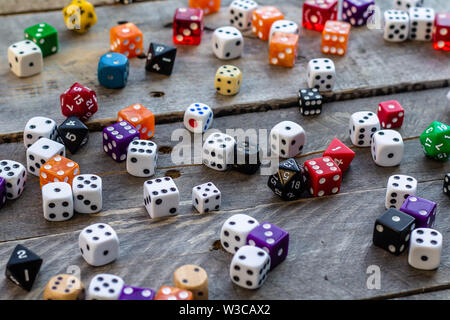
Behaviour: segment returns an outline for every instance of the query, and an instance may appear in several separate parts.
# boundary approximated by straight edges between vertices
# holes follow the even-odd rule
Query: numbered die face
[[[385,24],[384,31],[384,40],[391,42],[402,42],[408,39],[410,19],[408,13],[402,11],[394,10],[389,10],[384,13]]]
[[[268,182],[268,187],[277,195],[283,199],[288,201],[298,199],[304,191],[306,187],[307,177],[306,179],[305,171],[303,165],[299,165],[295,160],[291,158],[280,163],[278,171],[273,175],[269,177]]]
[[[91,281],[88,290],[87,300],[117,300],[121,294],[124,283],[123,279],[117,276],[110,274],[97,274]]]
[[[308,62],[308,72],[307,76],[308,80],[308,86],[311,88],[315,88],[322,92],[330,91],[334,88],[336,73],[334,62],[330,59],[314,59]]]
[[[341,183],[342,179],[342,173],[338,166],[334,162],[331,158],[327,157],[322,157],[320,158],[312,159],[305,162],[305,170],[309,176],[309,191],[311,195],[316,196],[322,196],[326,195],[337,194],[340,190]]]
[[[219,68],[216,73],[215,78],[215,84],[216,92],[223,95],[234,95],[239,92],[242,81],[242,74],[239,68],[231,65],[224,65]]]
[[[156,218],[168,216],[174,216],[178,214],[179,202],[179,191],[171,177],[164,177],[146,181],[144,184],[144,204],[151,218]]]
[[[176,44],[195,45],[199,45],[201,42],[202,34],[204,26],[203,15],[204,15],[203,10],[199,9],[189,8],[180,8],[176,9],[173,21],[173,42]]]
[[[228,13],[230,24],[235,27],[241,30],[246,30],[251,28],[252,24],[252,15],[253,11],[257,8],[257,3],[251,0],[234,0],[230,5],[228,9]]]
[[[420,136],[420,141],[425,155],[437,160],[443,161],[447,160],[450,155],[450,145],[449,141],[450,131],[450,127],[449,127],[443,123],[437,121],[433,121]]]
[[[224,60],[233,59],[240,57],[243,51],[244,40],[240,31],[234,27],[227,26],[218,28],[214,31],[212,41],[212,49],[217,58]]]
[[[442,245],[443,239],[442,234],[436,230],[427,228],[418,228],[413,231],[411,235],[410,247],[409,251],[408,262],[412,267],[423,270],[433,270],[439,267],[441,258]]]
[[[373,0],[343,0],[343,6],[342,17],[343,21],[349,22],[353,26],[361,26],[366,24],[369,18],[373,15],[374,11],[375,1]]]
[[[37,44],[40,48],[42,52],[44,57],[53,54],[57,52],[59,47],[58,40],[58,34],[56,29],[50,25],[46,23],[42,23],[29,27],[24,30],[24,35],[26,40],[30,40]]]
[[[146,66],[146,70],[153,72],[167,75],[171,75],[175,61],[177,49],[174,47],[169,46],[157,43],[151,43],[148,52]]]
[[[405,114],[405,112],[403,108],[398,101],[394,100],[389,101],[381,102],[378,107],[377,113],[380,123],[381,127],[385,129],[398,128],[402,126]]]
[[[92,213],[96,213],[102,210],[102,180],[99,176],[90,174],[84,174],[80,175],[73,179],[72,186],[73,193],[74,199],[74,208],[76,212],[88,214]]]
[[[44,218],[49,221],[64,221],[70,219],[73,215],[73,196],[72,192],[71,187],[68,183],[62,182],[52,182],[54,183],[49,183],[43,186],[42,191],[42,198],[43,204]]]
[[[413,195],[411,195],[404,201],[402,207],[401,205],[400,211],[404,212],[410,215],[415,218],[417,228],[428,228],[432,227],[435,221],[436,215],[436,203],[432,201]]]
[[[252,22],[252,30],[255,35],[260,39],[266,41],[269,39],[270,30],[273,23],[278,20],[284,20],[284,15],[276,7],[270,6],[266,6],[264,7],[260,7],[253,11]]]
[[[100,84],[108,88],[121,88],[126,86],[128,80],[129,72],[129,61],[127,57],[120,53],[112,52],[104,54],[100,59],[98,66],[98,80]]]
[[[305,116],[319,115],[322,111],[322,104],[323,98],[318,89],[316,87],[311,89],[303,89],[299,90],[298,97],[298,101],[300,108],[300,112]]]
[[[59,274],[50,279],[46,286],[44,290],[43,299],[46,300],[80,300],[84,299],[85,288],[83,284],[80,279],[73,275],[65,274]]]
[[[367,111],[360,111],[362,112],[357,112],[351,115],[349,123],[349,134],[353,145],[360,147],[370,147],[371,143],[371,139],[376,131],[380,130],[380,124],[377,116],[373,112]]]
[[[278,155],[283,158],[290,158],[294,157],[302,152],[306,141],[306,135],[304,130],[301,126],[294,122],[290,121],[282,121],[273,127],[270,133],[271,150],[274,155]]]
[[[426,41],[432,41],[432,35],[434,24],[435,17],[435,13],[434,9],[430,8],[422,8],[414,7],[409,10],[410,22],[410,33],[409,38],[413,40]]]
[[[198,212],[202,213],[211,212],[209,211],[219,210],[221,202],[221,191],[211,182],[209,182],[204,184],[196,186],[192,189],[192,199],[193,205],[197,210]]]
[[[211,109],[208,105],[200,103],[192,103],[186,110],[184,114],[184,124],[186,128],[190,131],[194,133],[202,133],[207,131],[211,127],[213,120],[213,113]]]
[[[400,209],[405,199],[412,195],[416,194],[417,186],[417,180],[411,176],[401,175],[394,175],[389,178],[387,186],[385,206],[387,208],[385,209],[392,208]]]
[[[35,176],[39,176],[39,172],[41,167],[51,158],[56,155],[65,156],[65,148],[62,144],[52,140],[45,138],[41,138],[35,142],[32,146],[27,149],[27,163],[28,171]]]
[[[155,174],[155,170],[157,166],[157,160],[158,156],[157,151],[157,145],[153,142],[145,140],[134,140],[129,144],[127,154],[127,172],[133,176],[142,177],[149,177]]]
[[[43,117],[34,117],[29,120],[25,126],[24,131],[24,135],[23,135],[25,147],[29,148],[34,142],[43,137],[47,138],[51,140],[56,140],[58,135],[57,129],[55,121],[49,118]]]
[[[79,165],[75,162],[69,159],[58,155],[51,158],[41,167],[39,172],[40,180],[40,185],[41,187],[48,183],[55,182],[66,182],[72,184],[73,179],[80,173],[79,169]]]
[[[262,286],[267,277],[271,262],[270,257],[264,250],[253,246],[247,246],[247,245],[240,248],[233,257],[230,268],[230,276],[233,283],[247,289],[256,289]]]
[[[279,32],[293,34],[299,34],[299,29],[298,25],[294,22],[290,20],[278,20],[273,23],[270,30],[269,37],[269,44],[271,41],[272,37],[275,32]]]
[[[8,58],[10,70],[18,77],[27,77],[35,75],[39,73],[43,70],[43,57],[41,49],[37,45],[31,41],[25,40],[12,44],[8,49]]]
[[[73,154],[74,154],[83,146],[87,143],[89,136],[88,137],[89,131],[86,125],[80,120],[76,116],[71,116],[66,119],[57,129],[59,137],[67,149]]]
[[[128,147],[131,142],[139,139],[139,132],[129,122],[125,121],[121,121],[103,129],[103,148],[105,152],[113,158],[116,162],[121,162],[126,160]]]
[[[234,149],[236,142],[234,138],[226,134],[222,133],[213,133],[208,137],[203,146],[202,155],[203,159],[203,163],[208,167],[220,171],[226,171],[229,165],[233,164],[234,156]]]
[[[132,23],[124,23],[116,26],[110,29],[110,39],[111,51],[115,52],[120,53],[129,58],[141,55],[143,52],[143,33],[137,26]]]
[[[130,106],[119,111],[117,119],[118,122],[127,121],[139,131],[140,135],[140,139],[149,139],[154,135],[155,131],[155,117],[153,113],[148,109],[141,104],[137,103]]]
[[[423,5],[423,0],[392,0],[394,9],[403,11],[408,12],[411,8],[418,7],[422,7]]]
[[[28,291],[30,291],[37,276],[39,272],[43,260],[38,256],[30,250],[25,247],[21,245],[17,245],[11,255],[6,265],[5,276],[9,279],[15,284],[19,286]]]
[[[207,300],[209,292],[208,285],[208,278],[207,273],[204,269],[199,266],[195,265],[184,265],[175,270],[174,275],[173,273],[174,285],[178,288],[188,290],[193,294],[195,300]]]
[[[331,143],[322,156],[328,156],[337,164],[343,173],[347,170],[355,156],[355,152],[349,148],[339,140],[336,137]]]
[[[111,226],[103,223],[97,223],[84,228],[80,233],[78,242],[80,251],[82,256],[89,265],[96,266],[103,266],[117,259],[119,254],[119,240],[117,235]]]
[[[321,32],[324,28],[326,21],[331,20],[336,20],[337,16],[338,4],[338,0],[307,0],[303,3],[302,18],[302,25],[304,28]]]
[[[375,163],[380,166],[386,167],[399,165],[402,159],[403,155],[404,145],[403,140],[401,136],[397,131],[391,130],[379,130],[372,136],[371,149],[372,157]]]
[[[124,286],[118,300],[154,300],[155,294],[155,292],[151,289],[145,288],[141,288],[130,286]]]
[[[98,108],[97,99],[95,91],[89,88],[78,83],[74,83],[73,85],[60,96],[60,101],[62,114],[67,117],[74,116],[78,117],[81,121],[87,121],[91,116],[97,112]]]
[[[6,194],[7,199],[15,199],[19,197],[22,193],[24,189],[27,178],[27,172],[24,166],[17,162],[9,160],[0,160],[0,177],[5,180]]]
[[[222,246],[225,250],[233,254],[237,252],[239,248],[245,245],[248,234],[256,227],[259,225],[257,220],[247,215],[243,214],[235,214],[226,220],[222,227],[220,234],[220,238]]]

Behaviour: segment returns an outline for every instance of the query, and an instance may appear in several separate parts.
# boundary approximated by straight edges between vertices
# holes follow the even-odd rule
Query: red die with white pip
[[[434,49],[439,50],[450,51],[450,13],[438,13],[435,15],[435,19],[433,31],[433,43]]]
[[[175,13],[173,23],[173,42],[176,44],[195,45],[199,45],[201,41],[202,34],[204,27],[203,14],[204,16],[203,10],[199,9],[189,8],[178,8]]]
[[[355,152],[354,152],[337,138],[335,138],[331,143],[323,154],[323,157],[330,157],[336,164],[342,172],[346,171],[350,165],[350,164],[355,156]]]
[[[314,30],[319,32],[323,31],[325,24],[328,20],[337,20],[338,0],[306,0],[303,5],[303,9],[302,26],[306,29]]]
[[[335,162],[331,158],[327,156],[328,157],[322,157],[309,160],[304,163],[305,170],[306,170],[309,176],[309,180],[310,194],[314,196],[321,196],[335,194],[339,192],[341,184],[342,178],[342,172]]]
[[[60,102],[61,106],[62,114],[67,117],[74,116],[78,117],[81,121],[85,121],[89,119],[93,114],[97,112],[98,108],[97,99],[95,91],[88,88],[78,83],[74,83],[73,85],[60,96]]]
[[[398,128],[402,126],[404,118],[405,113],[403,108],[398,101],[394,100],[389,101],[381,102],[378,107],[377,115],[379,119],[381,127],[385,129]]]

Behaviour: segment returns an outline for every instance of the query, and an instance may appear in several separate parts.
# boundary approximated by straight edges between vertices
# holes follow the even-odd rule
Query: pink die
[[[384,129],[398,128],[402,126],[404,118],[404,113],[405,113],[403,108],[398,101],[394,100],[382,102],[379,105],[377,114],[381,125]]]
[[[178,8],[175,13],[173,21],[173,41],[175,44],[194,45],[199,45],[201,41],[204,25],[203,16],[204,14],[202,9],[186,8]]]

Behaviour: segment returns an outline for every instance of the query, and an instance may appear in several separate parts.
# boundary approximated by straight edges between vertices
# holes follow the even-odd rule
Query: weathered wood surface
[[[158,121],[163,122],[179,120],[187,105],[198,100],[211,106],[217,114],[234,114],[240,112],[274,109],[295,105],[297,89],[306,86],[306,64],[310,59],[323,56],[320,52],[320,33],[302,29],[298,62],[293,69],[269,66],[267,43],[246,35],[245,53],[242,58],[226,62],[215,59],[210,48],[212,29],[228,23],[225,8],[219,13],[206,17],[206,29],[201,46],[179,46],[173,75],[168,77],[147,73],[144,69],[145,60],[136,58],[131,60],[130,81],[125,89],[113,90],[100,87],[97,82],[96,73],[98,59],[109,47],[108,29],[123,20],[133,21],[144,33],[145,49],[151,41],[171,44],[171,24],[174,8],[186,5],[184,0],[161,2],[147,2],[124,6],[104,6],[97,9],[99,21],[88,34],[80,35],[66,30],[60,12],[50,12],[0,17],[0,31],[4,36],[0,45],[1,59],[6,61],[7,46],[23,38],[22,32],[25,27],[43,21],[50,23],[59,31],[61,47],[60,53],[45,58],[45,70],[42,74],[26,79],[19,79],[10,72],[6,63],[0,65],[0,105],[3,111],[0,120],[0,141],[16,137],[13,133],[21,132],[28,118],[34,115],[50,116],[59,122],[63,120],[58,104],[60,94],[74,82],[78,81],[96,90],[99,98],[100,109],[90,122],[95,127],[115,117],[119,109],[139,101],[158,115]],[[369,30],[364,27],[352,29],[348,53],[345,57],[332,57],[337,66],[338,82],[334,92],[326,95],[328,100],[337,100],[386,94],[396,92],[448,86],[450,77],[449,57],[447,53],[435,51],[430,43],[419,42],[387,43],[383,40],[381,30]],[[213,85],[213,79],[216,69],[224,63],[236,64],[243,71],[244,77],[241,93],[232,97],[226,97],[216,94]],[[285,13],[286,17],[300,23],[301,17],[301,1],[288,0],[276,5]],[[450,2],[445,0],[431,0],[427,3],[438,11],[450,11]],[[389,8],[389,1],[380,2],[381,10]],[[269,0],[261,0],[261,5],[274,3]],[[155,97],[155,93],[164,92],[163,97]]]

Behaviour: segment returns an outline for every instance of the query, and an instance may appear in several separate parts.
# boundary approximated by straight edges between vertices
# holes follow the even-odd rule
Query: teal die
[[[111,52],[103,55],[100,59],[98,66],[98,80],[100,84],[108,88],[121,88],[126,86],[128,78],[129,72],[129,63],[128,59],[125,55],[118,53]]]
[[[57,52],[59,48],[58,33],[56,29],[50,25],[46,23],[42,23],[29,27],[24,30],[24,35],[26,40],[30,40],[37,44],[40,48],[44,57],[53,54]]]

